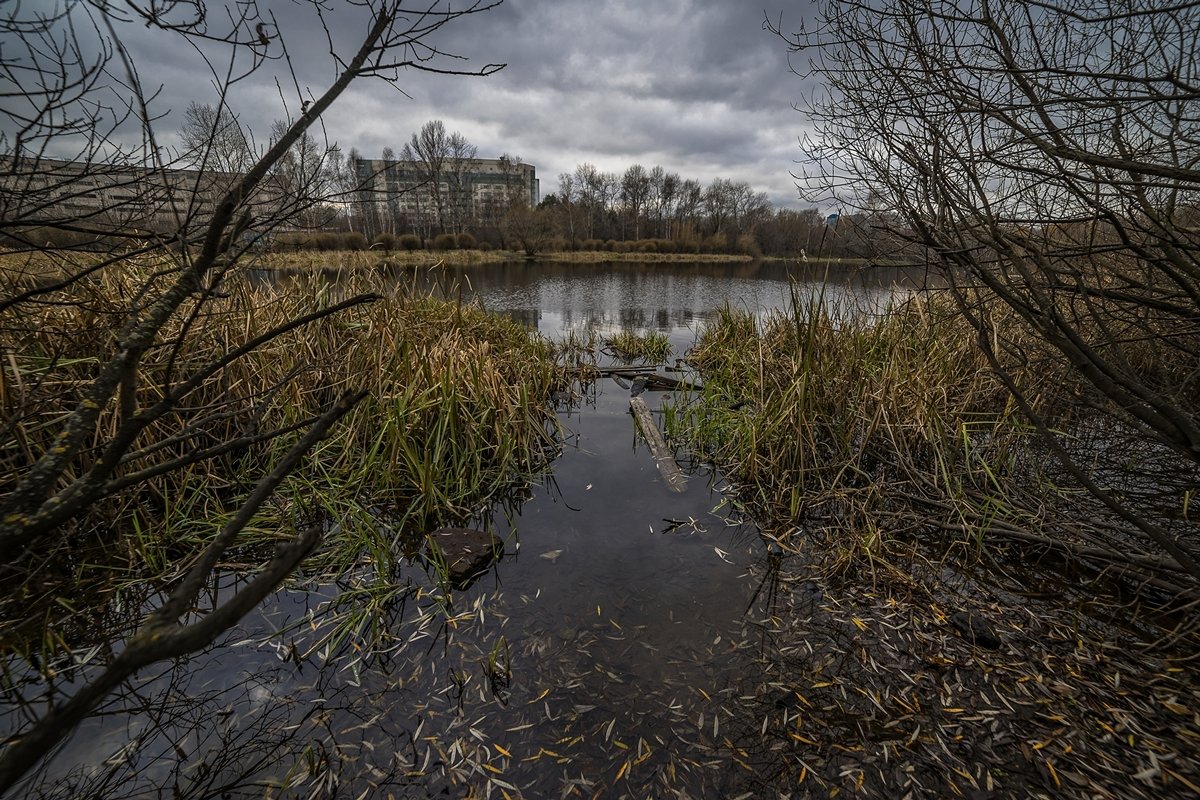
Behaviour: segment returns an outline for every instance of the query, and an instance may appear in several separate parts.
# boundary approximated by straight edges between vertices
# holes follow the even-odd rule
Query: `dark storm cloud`
[[[617,172],[634,163],[665,168],[706,182],[716,177],[747,181],[779,204],[796,204],[790,171],[798,153],[796,139],[805,121],[790,105],[800,96],[800,80],[788,73],[786,47],[762,28],[764,13],[777,20],[783,0],[758,5],[720,0],[508,0],[491,11],[458,21],[437,34],[434,42],[443,49],[469,58],[456,66],[473,70],[489,63],[507,63],[505,70],[486,78],[445,77],[409,70],[396,83],[409,97],[378,81],[359,81],[324,118],[326,134],[342,147],[377,157],[385,146],[396,149],[427,120],[440,119],[478,145],[481,157],[515,153],[537,166],[544,193],[557,189],[557,176],[584,161]],[[324,34],[301,5],[273,0],[260,5],[274,14],[275,32],[286,40],[296,74],[261,75],[236,87],[229,102],[261,143],[273,120],[295,112],[305,93],[319,94],[335,76]],[[189,101],[216,102],[212,74],[197,53],[178,48],[168,37],[151,37],[135,22],[124,34],[147,88],[164,87],[155,108],[171,113],[160,122],[160,140],[170,145]],[[345,50],[362,35],[361,17],[334,1],[325,18],[335,44]],[[226,62],[214,59],[213,68],[222,71]]]

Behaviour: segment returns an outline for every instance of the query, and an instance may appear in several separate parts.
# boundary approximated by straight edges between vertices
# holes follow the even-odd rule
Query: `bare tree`
[[[633,238],[639,240],[641,231],[640,225],[643,212],[649,199],[650,187],[650,178],[644,167],[639,164],[634,164],[627,168],[621,179],[620,192],[626,217],[633,222]]]
[[[671,220],[678,197],[681,179],[677,173],[668,173],[660,166],[656,166],[650,171],[650,195],[649,202],[652,208],[655,235],[668,239],[672,238]]]
[[[352,148],[349,155],[343,155],[341,148],[335,145],[326,152],[326,168],[330,189],[330,194],[327,199],[339,227],[345,225],[346,229],[352,232],[356,232],[356,219],[355,215],[360,187],[357,175],[358,153]]]
[[[532,257],[545,248],[546,244],[555,236],[556,228],[550,209],[530,206],[526,203],[516,202],[510,206],[502,221],[502,231],[506,239],[518,243],[528,258]]]
[[[616,202],[620,194],[620,187],[621,181],[620,176],[612,172],[596,172],[594,178],[593,191],[598,200],[598,207],[601,213],[601,221],[608,224],[607,234],[611,238],[616,232],[613,220],[616,215]]]
[[[714,179],[704,191],[703,198],[704,209],[707,215],[710,232],[714,234],[722,233],[729,224],[734,220],[736,203],[736,186],[731,180],[718,177]]]
[[[487,225],[498,227],[502,239],[506,234],[505,218],[512,210],[531,208],[530,197],[530,188],[525,178],[524,168],[520,157],[504,152],[497,161],[495,184],[490,195],[483,203],[479,211],[480,221]]]
[[[573,174],[564,172],[558,176],[559,188],[558,194],[567,234],[569,241],[573,243],[577,240],[575,225],[577,206],[580,199],[579,186]]]
[[[379,232],[377,225],[373,225],[374,213],[374,204],[364,188],[364,181],[361,173],[363,158],[357,148],[352,147],[346,157],[344,165],[343,180],[340,190],[345,199],[350,231],[357,230],[365,234],[369,239]]]
[[[444,189],[446,163],[450,153],[450,142],[443,121],[433,120],[424,124],[419,132],[414,133],[402,149],[401,156],[407,167],[417,172],[421,179],[428,186],[428,196],[435,212],[436,227],[440,230],[445,230],[446,200]]]
[[[603,234],[599,227],[603,223],[612,194],[610,189],[612,176],[602,172],[589,162],[576,166],[575,176],[579,194],[579,201],[587,213],[587,238],[594,238]]]
[[[192,169],[217,171],[237,175],[244,173],[253,161],[253,148],[249,138],[231,111],[225,107],[218,109],[211,105],[191,102],[186,110],[182,132],[183,159]]]
[[[530,191],[525,179],[521,156],[508,153],[503,153],[498,160],[498,170],[502,183],[502,193],[503,201],[506,207],[527,207],[532,205]]]
[[[747,234],[753,231],[759,222],[763,220],[771,208],[767,195],[763,192],[755,192],[748,183],[741,181],[732,185],[732,199],[733,223],[739,234]]]
[[[272,431],[226,424],[273,387],[226,387],[222,408],[192,407],[198,391],[264,343],[373,297],[359,296],[310,311],[234,348],[215,340],[195,353],[187,347],[212,304],[233,282],[246,261],[245,231],[271,229],[323,197],[323,158],[310,159],[311,132],[352,81],[374,77],[392,85],[414,70],[488,75],[498,64],[467,71],[430,40],[449,24],[499,2],[405,4],[399,0],[368,0],[338,8],[339,17],[356,17],[361,38],[346,48],[326,23],[327,5],[316,1],[289,8],[289,20],[303,12],[327,40],[332,74],[317,95],[300,90],[279,22],[266,6],[247,0],[227,4],[130,2],[65,5],[56,11],[8,3],[0,16],[0,71],[8,85],[30,88],[8,97],[0,116],[0,232],[11,265],[0,299],[0,328],[9,364],[35,334],[42,345],[40,375],[5,374],[21,383],[18,394],[5,394],[0,492],[0,551],[4,556],[4,615],[20,614],[28,589],[71,562],[77,549],[131,535],[118,516],[101,526],[88,518],[105,503],[150,486],[153,479],[270,441],[296,437],[206,545],[188,556],[181,577],[107,661],[69,686],[57,686],[30,713],[0,754],[0,794],[8,790],[109,693],[144,666],[206,647],[275,588],[321,540],[321,524],[300,526],[238,592],[196,612],[206,580],[256,512],[311,448],[363,396],[358,390],[323,386],[324,410],[299,424]],[[265,148],[211,201],[198,192],[213,164],[202,156],[198,173],[181,173],[158,142],[163,93],[145,86],[129,42],[144,36],[204,58],[223,108],[238,90],[258,77],[275,83],[293,108]],[[137,291],[104,300],[91,288],[105,278],[144,275]],[[46,309],[64,309],[73,315],[57,339],[28,320]],[[57,237],[90,255],[67,259],[46,244]],[[227,127],[218,112],[210,129],[218,138]],[[178,432],[154,439],[164,420]],[[219,150],[195,140],[190,153]],[[287,180],[288,196],[280,196],[278,178]]]
[[[269,174],[269,187],[284,216],[302,227],[317,228],[324,226],[332,215],[327,203],[337,198],[338,190],[336,169],[331,159],[331,154],[337,152],[336,146],[322,147],[311,133],[305,131],[278,159]],[[286,136],[293,123],[277,119],[271,126],[270,141],[272,145]]]
[[[1043,2],[888,0],[878,3],[827,2],[812,32],[787,37],[792,48],[810,58],[800,73],[825,85],[805,107],[817,130],[803,145],[810,157],[800,187],[874,214],[901,236],[924,247],[932,262],[944,267],[989,359],[1069,476],[1088,490],[1116,522],[1099,540],[1073,544],[1102,548],[1120,563],[1159,563],[1158,582],[1200,581],[1200,542],[1190,506],[1200,464],[1200,225],[1200,50],[1200,8],[1193,3],[1154,5],[1123,0]],[[1079,380],[1072,406],[1087,413],[1087,424],[1063,427],[1039,413],[1010,367],[1037,355]],[[997,322],[1014,314],[1019,324]]]
[[[394,150],[390,147],[384,147],[381,152],[381,158],[383,162],[384,188],[382,195],[377,193],[368,197],[365,201],[374,218],[380,219],[378,227],[380,233],[393,234],[397,233],[397,222],[400,212],[399,200],[400,184],[398,173],[402,166],[398,164]]]
[[[472,187],[468,183],[466,175],[477,154],[477,147],[469,142],[462,133],[455,131],[449,136],[446,163],[447,201],[451,225],[455,233],[461,233],[472,215],[473,207]]]
[[[692,179],[686,179],[680,184],[676,213],[677,223],[695,225],[698,221],[703,202],[704,190],[700,183]]]

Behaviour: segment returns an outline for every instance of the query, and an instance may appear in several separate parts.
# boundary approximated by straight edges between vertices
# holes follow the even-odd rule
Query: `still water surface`
[[[310,796],[367,797],[733,797],[753,786],[728,732],[758,725],[737,701],[754,685],[758,655],[767,644],[769,556],[758,531],[724,500],[719,477],[694,465],[684,493],[668,492],[629,415],[629,392],[605,377],[560,408],[563,452],[525,500],[496,517],[495,530],[507,539],[506,555],[485,577],[446,603],[416,565],[410,570],[419,590],[377,611],[374,621],[392,631],[393,646],[373,655],[305,653],[324,604],[341,586],[282,592],[211,652],[142,676],[76,733],[39,784],[48,795],[212,797]],[[726,304],[762,313],[785,306],[792,292],[822,292],[827,303],[878,307],[904,282],[901,276],[876,272],[828,277],[822,271],[778,264],[697,265],[624,263],[612,265],[493,265],[418,274],[418,280],[518,320],[550,337],[591,329],[604,336],[623,330],[665,332],[682,358],[706,320]],[[648,406],[657,410],[663,394],[647,393]],[[281,638],[267,635],[291,625]]]

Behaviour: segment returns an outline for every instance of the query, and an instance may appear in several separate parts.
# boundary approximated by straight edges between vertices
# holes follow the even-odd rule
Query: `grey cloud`
[[[798,204],[790,174],[804,120],[790,106],[801,94],[801,80],[788,73],[785,46],[761,29],[764,13],[777,17],[784,0],[771,0],[766,7],[720,0],[508,0],[492,11],[456,22],[437,35],[438,46],[470,58],[460,66],[477,68],[491,62],[507,62],[507,69],[487,78],[444,77],[408,70],[397,83],[412,100],[379,81],[361,81],[350,89],[323,121],[329,139],[375,156],[386,146],[397,148],[428,119],[440,119],[467,135],[485,155],[516,153],[538,167],[544,193],[555,190],[557,174],[586,161],[614,171],[634,163],[658,165],[704,181],[718,176],[747,181],[780,204]],[[189,101],[212,102],[216,97],[198,57],[148,35],[136,24],[129,26],[129,43],[147,83],[160,82],[166,87],[157,108],[173,112],[159,124],[169,142]],[[301,89],[319,92],[334,76],[324,32],[313,26],[301,27],[303,6],[272,0],[261,5],[275,13],[293,59]],[[230,100],[235,110],[260,139],[285,112],[274,80],[239,85]],[[335,11],[326,16],[334,42],[347,47],[362,31],[353,14]],[[299,99],[287,73],[278,76],[293,112]]]
[[[785,47],[762,30],[763,11],[727,2],[690,0],[656,3],[647,9],[620,2],[576,2],[536,3],[511,0],[502,8],[472,22],[471,36],[463,36],[467,48],[510,63],[501,74],[479,81],[435,81],[417,88],[415,106],[431,118],[474,120],[484,136],[477,140],[482,152],[517,152],[538,166],[546,192],[555,189],[557,174],[585,160],[607,169],[620,169],[632,163],[657,164],[706,181],[717,176],[748,180],[782,205],[796,202],[790,171],[803,119],[790,107],[799,90],[798,79],[788,74]],[[474,36],[491,22],[488,36]]]

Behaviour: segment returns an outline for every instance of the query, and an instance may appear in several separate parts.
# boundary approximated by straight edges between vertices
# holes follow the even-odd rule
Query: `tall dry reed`
[[[747,312],[726,308],[703,332],[689,359],[704,377],[704,388],[697,397],[669,409],[666,420],[670,435],[724,470],[742,503],[769,534],[797,548],[817,539],[838,564],[886,563],[889,552],[915,535],[952,528],[970,542],[1000,522],[1026,528],[1037,511],[1029,499],[1043,480],[1031,432],[977,346],[975,334],[947,297],[915,296],[879,315],[831,306],[819,295],[792,298],[791,309],[760,320]],[[1020,374],[1020,380],[1050,388],[1061,377],[1048,374]],[[1055,392],[1040,392],[1048,402]]]
[[[368,560],[380,576],[390,575],[418,538],[432,526],[466,519],[546,466],[556,420],[547,398],[565,381],[552,344],[513,322],[455,302],[412,293],[364,273],[330,282],[317,276],[276,285],[229,279],[203,302],[195,301],[170,323],[140,361],[135,406],[145,408],[228,353],[273,329],[366,292],[379,293],[375,302],[360,303],[276,336],[209,376],[170,413],[143,430],[115,480],[129,484],[72,522],[71,546],[35,555],[5,595],[0,613],[0,639],[36,637],[50,643],[77,640],[113,609],[116,597],[136,615],[135,592],[165,585],[224,522],[243,492],[263,475],[300,429],[347,388],[367,389],[368,397],[319,444],[239,540],[248,564],[307,521],[327,519],[330,534],[310,565],[332,575]],[[80,401],[86,383],[117,345],[119,328],[156,292],[158,264],[140,263],[120,273],[101,271],[93,281],[79,281],[29,311],[0,318],[0,399],[5,413],[0,449],[0,493],[8,491],[38,455],[52,445],[59,420]],[[122,410],[114,400],[93,431],[97,451],[82,453],[71,472],[82,474],[115,427]],[[66,597],[80,609],[78,615],[48,613]]]

